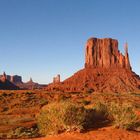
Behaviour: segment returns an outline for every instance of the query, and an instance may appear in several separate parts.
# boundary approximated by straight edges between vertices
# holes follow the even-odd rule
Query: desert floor
[[[48,93],[45,91],[1,91],[0,96],[0,134],[2,134],[9,135],[9,131],[16,128],[16,127],[21,126],[19,127],[32,128],[36,123],[35,116],[39,113],[40,109],[46,104],[56,101],[64,100],[66,99],[70,99],[82,104],[88,103],[87,107],[93,106],[95,101],[99,100],[108,102],[118,100],[122,102],[126,101],[131,102],[137,106],[138,106],[138,112],[140,112],[140,94],[138,93],[131,93],[127,94],[125,93],[121,95],[117,94],[103,94],[97,93],[89,94],[79,93],[81,94],[73,93]],[[83,133],[75,132],[67,133],[63,133],[58,135],[45,137],[37,138],[25,138],[28,140],[140,140],[140,132],[121,130],[123,129],[117,129],[111,126],[101,126],[101,127],[94,129],[92,129],[88,131]],[[20,138],[16,140],[24,140],[24,138]],[[2,137],[1,138],[2,140],[6,140],[6,138]],[[33,136],[36,132],[34,130],[32,134]]]

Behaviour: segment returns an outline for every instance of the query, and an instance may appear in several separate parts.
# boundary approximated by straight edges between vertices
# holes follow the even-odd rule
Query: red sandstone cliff
[[[109,38],[101,39],[94,38],[90,38],[87,42],[86,44],[85,55],[85,68],[75,73],[74,75],[60,83],[56,84],[50,84],[46,89],[50,91],[55,90],[60,90],[66,92],[82,92],[86,90],[90,90],[100,92],[127,92],[140,90],[140,77],[133,72],[132,73],[130,62],[129,60],[128,47],[126,43],[125,48],[125,55],[122,54],[118,49],[118,41],[114,39]]]
[[[118,41],[114,39],[109,38],[101,39],[94,38],[90,38],[87,42],[86,44],[85,57],[85,68],[93,67],[94,68],[100,67],[101,68],[111,68],[109,67],[118,68],[122,68],[131,69],[130,63],[129,60],[128,49],[126,45],[125,52],[125,57],[118,49]]]

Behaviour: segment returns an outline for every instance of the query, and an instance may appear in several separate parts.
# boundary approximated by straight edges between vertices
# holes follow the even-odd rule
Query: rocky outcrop
[[[23,82],[22,81],[22,77],[17,75],[12,75],[14,76],[9,75],[6,75],[5,71],[2,76],[1,74],[0,77],[1,81],[2,80],[6,79],[14,84],[22,84]]]
[[[7,76],[5,72],[4,71],[3,75],[0,76],[0,89],[3,90],[16,90],[20,88],[14,84],[7,79]]]
[[[60,83],[60,75],[58,74],[57,76],[53,78],[53,83],[55,84],[56,83]]]
[[[32,80],[32,78],[29,78],[31,79],[27,82],[23,83],[19,84],[21,83],[17,84],[18,87],[20,87],[20,89],[32,90],[35,89],[42,89],[45,88],[43,87],[47,85],[43,85],[37,83]]]
[[[118,41],[114,39],[109,38],[101,39],[94,38],[90,38],[87,42],[86,44],[85,57],[85,68],[111,68],[109,67],[116,68],[125,68],[131,70],[130,61],[129,63],[128,47],[126,43],[125,50],[125,55],[122,54],[118,49]]]
[[[58,90],[65,92],[94,92],[92,91],[99,92],[128,92],[139,91],[140,89],[140,77],[134,73],[131,69],[131,66],[129,61],[128,46],[126,43],[125,48],[125,54],[123,55],[118,49],[118,41],[114,39],[109,38],[101,39],[94,38],[90,38],[87,42],[86,44],[85,57],[85,68],[75,73],[74,75],[60,83],[53,83],[47,86],[45,90],[52,91],[60,91]]]
[[[1,74],[0,77],[1,82],[5,82],[7,80],[7,76],[5,72],[4,71],[2,76]]]
[[[47,90],[54,90],[58,91],[58,90],[66,92],[87,92],[91,91],[102,92],[127,92],[138,91],[140,87],[140,77],[134,73],[129,70],[122,68],[115,68],[117,69],[112,68],[108,69],[94,68],[85,68],[77,72],[69,78],[59,84],[50,84],[47,88]]]
[[[6,75],[5,71],[2,76],[1,74],[0,77],[0,89],[10,89],[8,90],[15,89],[26,89],[26,90],[30,89],[28,90],[33,89],[43,89],[46,85],[39,84],[34,82],[31,77],[29,81],[25,83],[22,81],[22,77],[17,75],[12,75],[14,76],[8,75]]]
[[[10,81],[15,84],[19,84],[20,82],[20,84],[24,82],[22,82],[22,77],[17,75],[12,76],[10,77]]]

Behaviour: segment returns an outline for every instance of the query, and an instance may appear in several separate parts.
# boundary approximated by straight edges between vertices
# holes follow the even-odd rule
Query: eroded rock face
[[[125,92],[129,92],[138,91],[140,88],[140,77],[133,72],[129,70],[122,68],[115,68],[117,69],[112,68],[108,69],[96,68],[85,68],[77,72],[69,78],[59,84],[53,84],[49,85],[46,89],[49,91],[58,91],[58,90],[66,92],[87,92],[91,91],[108,93],[112,92],[116,93],[117,91],[118,93]]]
[[[58,83],[52,83],[45,88],[49,91],[60,91],[58,90],[65,92],[101,92],[107,93],[112,92],[119,92],[117,93],[126,92],[139,91],[140,89],[140,77],[131,70],[131,66],[129,60],[128,47],[126,43],[125,48],[125,54],[123,55],[118,49],[118,41],[114,39],[108,38],[102,39],[92,38],[87,41],[86,45],[85,56],[85,66],[86,67],[81,70],[80,70],[70,77],[62,82]]]
[[[20,82],[20,84],[24,82],[22,82],[22,77],[17,75],[13,75],[15,76],[10,76],[10,81],[15,84],[19,84]]]
[[[0,77],[0,90],[16,90],[20,88],[17,86],[9,80],[10,76],[8,75],[6,75],[5,71],[2,76],[1,74]]]
[[[87,42],[86,44],[85,57],[85,68],[104,68],[116,67],[117,68],[125,68],[131,70],[131,68],[129,60],[128,49],[127,45],[126,43],[125,50],[125,55],[122,54],[118,49],[118,41],[114,39],[109,38],[101,39],[94,38],[90,38]]]
[[[1,74],[0,76],[0,80],[3,81],[7,80],[13,83],[14,84],[22,84],[23,82],[22,81],[22,77],[17,75],[12,76],[10,75],[6,75],[5,71],[2,76]]]
[[[58,74],[57,76],[53,78],[53,83],[55,84],[56,83],[60,83],[60,75]]]

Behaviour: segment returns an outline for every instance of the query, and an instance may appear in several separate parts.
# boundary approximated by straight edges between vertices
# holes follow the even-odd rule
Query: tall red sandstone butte
[[[60,90],[66,92],[82,92],[87,91],[108,92],[127,92],[136,91],[140,90],[140,77],[133,72],[131,68],[130,61],[129,62],[128,46],[126,42],[125,47],[125,54],[123,55],[118,49],[118,41],[114,39],[108,38],[101,39],[95,38],[89,38],[87,42],[85,48],[85,68],[82,69],[77,72],[69,78],[59,83],[52,83],[45,88],[49,91],[56,90]]]
[[[118,68],[125,68],[131,70],[130,61],[129,63],[128,47],[126,43],[125,50],[125,57],[118,49],[118,41],[114,39],[109,38],[101,39],[94,38],[90,38],[87,42],[86,44],[85,57],[85,68],[98,68],[96,67],[103,68],[111,68],[109,67]]]

